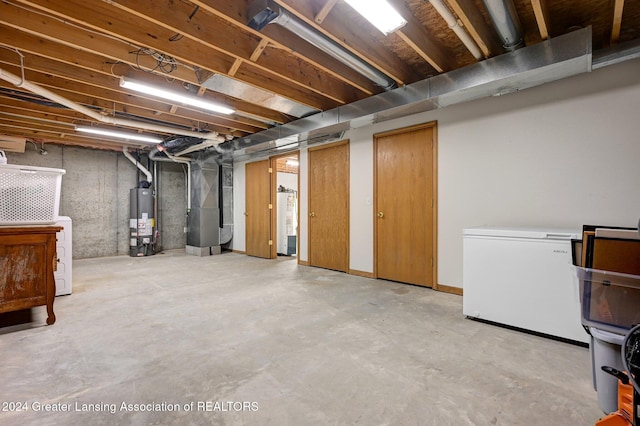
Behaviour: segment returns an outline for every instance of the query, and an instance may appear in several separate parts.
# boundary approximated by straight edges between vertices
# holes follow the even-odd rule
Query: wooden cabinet
[[[54,273],[57,265],[56,250],[56,234],[63,227],[55,226],[23,226],[21,227],[0,227],[0,313],[14,311],[43,305],[47,306],[47,324],[52,325],[56,319],[53,310],[53,304],[55,296],[55,288]]]

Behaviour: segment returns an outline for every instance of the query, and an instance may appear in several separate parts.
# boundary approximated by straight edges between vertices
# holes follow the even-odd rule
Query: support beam
[[[443,48],[426,30],[415,18],[412,11],[408,8],[403,0],[390,0],[389,2],[393,7],[407,22],[403,27],[396,31],[396,34],[416,52],[421,57],[440,73],[455,69],[456,65],[451,56],[446,54]]]
[[[549,37],[549,16],[547,4],[547,0],[531,0],[532,5],[539,30],[542,40],[547,40]]]
[[[612,45],[613,44],[617,43],[619,39],[621,27],[623,11],[624,7],[625,0],[615,0],[613,20],[611,35],[610,41]]]
[[[317,24],[320,26],[326,17],[330,12],[334,6],[336,4],[337,0],[327,0],[321,9],[316,15],[314,19]]]
[[[108,49],[117,44],[112,37],[116,37],[136,47],[145,48],[170,56],[186,67],[195,67],[226,75],[236,58],[248,60],[253,48],[246,38],[234,39],[239,29],[228,24],[224,27],[215,27],[226,23],[220,19],[214,26],[208,21],[195,26],[197,15],[189,21],[189,32],[183,31],[181,26],[166,24],[177,20],[167,18],[166,13],[176,13],[167,5],[176,3],[166,0],[167,4],[162,7],[156,1],[124,0],[112,3],[94,2],[89,4],[80,0],[67,0],[58,4],[53,12],[64,21],[88,27],[106,36],[100,37],[59,21],[43,17],[35,23],[27,11],[0,3],[0,19],[6,19],[4,23],[17,29],[24,28],[31,32],[46,34],[47,38],[71,44],[80,49],[89,50],[96,48],[96,39],[105,40],[96,50]],[[269,80],[278,80],[282,83],[274,87],[273,91],[284,97],[303,103],[315,100],[313,96],[301,96],[292,88],[298,86],[307,94],[311,91],[333,106],[352,102],[366,96],[346,83],[314,71],[310,65],[281,54],[276,58],[261,58],[262,62],[269,60],[266,64],[249,62],[244,64],[256,68],[253,72]],[[18,0],[49,12],[49,0]],[[178,32],[184,36],[177,43],[169,40]],[[21,16],[26,15],[20,24],[14,22],[13,15]],[[78,34],[87,42],[80,43],[71,35]],[[127,47],[127,56],[135,49],[123,43],[123,47]],[[122,9],[127,3],[126,13],[113,7],[117,5]],[[317,109],[328,106],[315,101]],[[203,34],[204,29],[214,33]],[[48,20],[44,26],[40,20]],[[193,27],[200,29],[194,33]],[[139,12],[144,7],[144,13]]]

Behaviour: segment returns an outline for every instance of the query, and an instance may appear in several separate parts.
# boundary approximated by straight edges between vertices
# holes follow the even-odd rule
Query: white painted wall
[[[300,261],[308,262],[308,180],[308,151],[305,147],[299,150],[299,185],[299,224],[298,235],[300,243],[298,257]]]
[[[246,178],[245,167],[246,163],[242,162],[238,162],[233,165],[234,169],[233,176],[233,222],[234,226],[233,237],[230,246],[231,249],[239,251],[246,251],[246,236],[245,232],[246,226],[245,214],[246,208],[246,203],[245,186]]]
[[[298,175],[293,173],[277,172],[277,185],[279,186],[281,185],[288,189],[292,189],[298,192]]]
[[[462,288],[462,228],[483,225],[566,227],[578,229],[585,223],[627,226],[635,226],[640,214],[640,81],[640,60],[635,60],[501,97],[488,98],[349,131],[344,136],[350,140],[350,209],[350,269],[373,272],[373,206],[367,203],[373,196],[373,134],[425,122],[438,121],[438,283]],[[307,186],[308,163],[306,150],[300,150],[300,260],[307,260]],[[244,186],[234,188],[234,199],[244,198]]]
[[[372,134],[370,128],[354,129],[349,132],[350,144],[350,226],[350,247],[349,251],[350,269],[365,272],[373,272],[374,223],[373,200],[374,196],[373,191],[374,175]]]

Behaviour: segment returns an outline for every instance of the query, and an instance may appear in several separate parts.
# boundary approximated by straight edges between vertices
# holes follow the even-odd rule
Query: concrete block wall
[[[137,168],[119,152],[99,150],[49,144],[44,144],[48,155],[41,155],[39,151],[42,146],[27,142],[25,153],[6,152],[8,164],[14,164],[65,169],[67,174],[63,175],[59,215],[71,217],[73,222],[73,259],[125,255],[129,254],[129,190],[137,185]],[[185,175],[181,165],[172,163],[157,163],[159,178],[157,183],[159,188],[158,205],[160,224],[161,250],[185,248],[186,238],[184,231],[186,223]],[[142,158],[141,162],[146,165],[146,159]],[[141,173],[140,180],[144,180],[145,176]]]

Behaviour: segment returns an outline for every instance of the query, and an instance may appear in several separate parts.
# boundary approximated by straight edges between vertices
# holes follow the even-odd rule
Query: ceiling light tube
[[[172,101],[172,103],[178,103],[228,115],[235,112],[233,109],[204,100],[198,97],[179,93],[152,86],[142,82],[123,77],[121,77],[120,82],[121,87]]]
[[[404,26],[408,22],[385,0],[345,0],[345,2],[353,8],[373,25],[386,35],[395,31]]]
[[[93,127],[77,126],[75,130],[82,132],[95,134],[99,135],[119,138],[124,139],[137,141],[155,144],[162,142],[160,138],[142,134],[118,131],[101,128]]]

